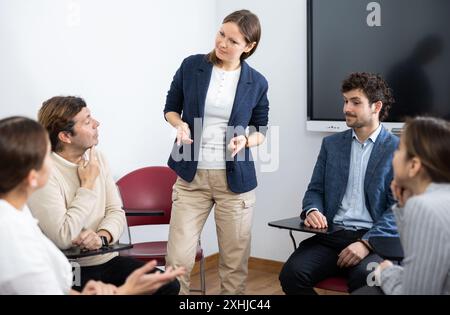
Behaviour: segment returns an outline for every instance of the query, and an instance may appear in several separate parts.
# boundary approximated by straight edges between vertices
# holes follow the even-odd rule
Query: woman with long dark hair
[[[376,283],[382,286],[364,287],[354,292],[357,294],[450,294],[450,162],[450,122],[441,119],[428,117],[419,117],[407,121],[401,136],[400,144],[394,155],[393,161],[394,177],[391,187],[397,203],[393,208],[404,253],[404,258],[401,265],[396,265],[388,260],[383,261],[375,271]]]
[[[406,123],[401,139],[399,149],[395,152],[393,161],[394,175],[392,190],[398,202],[394,210],[405,257],[401,266],[395,266],[389,260],[380,264],[381,278],[381,288],[385,294],[450,294],[450,154],[450,122],[435,118],[418,117]]]

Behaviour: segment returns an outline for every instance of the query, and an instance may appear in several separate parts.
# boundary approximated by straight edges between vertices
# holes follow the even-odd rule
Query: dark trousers
[[[296,250],[289,258],[282,268],[279,278],[283,291],[287,294],[316,294],[313,288],[317,283],[327,278],[334,276],[343,276],[347,277],[349,290],[351,292],[363,286],[367,285],[367,276],[374,270],[367,270],[367,265],[371,262],[380,262],[384,260],[376,254],[371,253],[367,256],[358,264],[349,268],[341,268],[337,266],[338,254],[349,245],[362,237],[368,230],[350,231],[352,230],[342,230],[329,235],[319,234],[303,241]]]
[[[143,266],[145,263],[141,261],[128,257],[117,256],[103,264],[95,266],[81,267],[80,277],[81,279],[81,286],[79,287],[74,286],[73,290],[81,291],[82,289],[89,280],[95,280],[114,285],[119,286],[125,283],[126,278],[135,270]],[[178,280],[175,280],[159,288],[154,294],[157,295],[176,295],[179,293],[180,287]],[[155,268],[151,273],[158,271],[159,269]]]

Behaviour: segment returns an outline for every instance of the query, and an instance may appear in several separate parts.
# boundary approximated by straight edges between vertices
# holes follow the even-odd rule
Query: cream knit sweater
[[[51,175],[46,186],[36,191],[29,200],[28,204],[34,217],[39,220],[39,225],[45,235],[61,249],[66,249],[72,247],[72,240],[78,236],[83,228],[95,231],[107,230],[113,238],[111,243],[115,243],[120,238],[126,221],[119,193],[103,155],[97,151],[100,168],[100,173],[96,180],[95,186],[93,190],[80,187],[80,181],[78,176],[77,165],[66,160],[55,153],[52,153],[53,167]],[[107,254],[83,258],[76,261],[82,266],[91,266],[105,263],[119,254],[116,252]]]

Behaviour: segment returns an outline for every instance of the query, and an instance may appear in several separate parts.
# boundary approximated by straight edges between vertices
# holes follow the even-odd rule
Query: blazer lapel
[[[348,181],[351,158],[352,136],[352,130],[350,129],[343,134],[342,141],[338,145],[338,149],[340,152],[340,167],[338,171],[341,177],[342,182],[341,189],[339,195],[339,202],[341,202],[345,193]]]
[[[241,61],[241,71],[239,80],[236,92],[232,109],[230,116],[228,125],[233,127],[234,123],[234,119],[238,111],[241,106],[245,105],[244,101],[247,94],[253,81],[252,76],[250,69],[248,65],[245,61]]]
[[[212,69],[212,64],[206,61],[206,59],[202,59],[202,62],[199,66],[197,70],[197,98],[198,114],[203,120],[204,114],[205,102],[208,88],[211,77]]]
[[[346,186],[347,188],[348,177],[350,170],[350,163],[352,151],[352,131],[350,128],[347,132],[343,134],[342,141],[339,145],[338,149],[340,157],[339,158],[340,164],[341,166],[338,171],[342,177],[342,181],[343,185],[341,185],[342,189],[341,194],[341,201],[344,196]]]
[[[377,166],[379,162],[385,153],[386,147],[386,142],[387,132],[383,127],[377,139],[374,144],[368,163],[365,176],[364,187],[365,192],[367,192],[370,183]]]

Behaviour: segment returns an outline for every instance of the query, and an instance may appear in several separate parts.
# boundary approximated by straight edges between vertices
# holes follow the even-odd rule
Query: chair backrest
[[[136,170],[124,176],[116,182],[123,202],[123,208],[126,213],[132,210],[160,210],[165,213],[161,216],[127,216],[128,226],[160,224],[169,224],[172,204],[172,189],[177,177],[176,173],[167,167],[161,167],[147,167]]]

